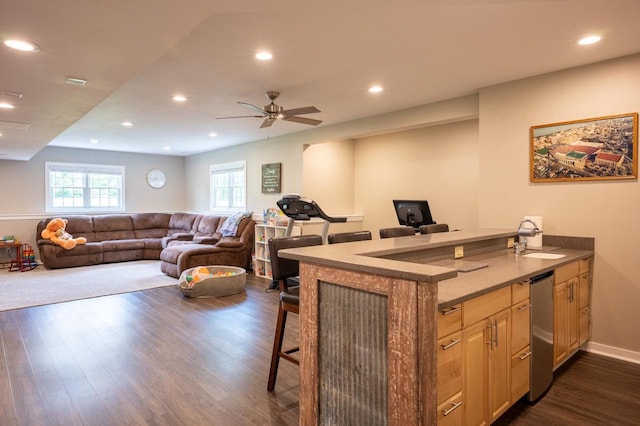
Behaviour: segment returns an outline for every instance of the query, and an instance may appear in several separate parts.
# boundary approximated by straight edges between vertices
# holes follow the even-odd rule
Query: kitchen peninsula
[[[482,229],[282,250],[279,255],[300,261],[301,300],[300,305],[300,424],[368,424],[417,425],[490,423],[529,391],[530,319],[529,278],[554,270],[557,287],[563,289],[562,298],[554,296],[554,307],[548,313],[556,331],[551,337],[558,354],[556,365],[562,362],[588,338],[589,317],[581,318],[579,308],[588,314],[589,289],[592,275],[593,238],[544,236],[542,251],[515,255],[510,247],[518,233],[510,230]],[[564,327],[565,320],[576,326]],[[562,311],[555,303],[562,300]],[[566,307],[573,298],[576,304]],[[571,343],[563,342],[575,336]]]

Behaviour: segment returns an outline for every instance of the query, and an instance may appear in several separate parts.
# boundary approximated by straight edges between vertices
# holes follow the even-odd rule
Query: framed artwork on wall
[[[586,181],[616,179],[637,179],[638,145],[638,113],[625,114],[532,126],[530,130],[530,182]]]
[[[262,183],[261,185],[262,189],[262,193],[281,193],[281,163],[272,163],[268,164],[262,164]]]

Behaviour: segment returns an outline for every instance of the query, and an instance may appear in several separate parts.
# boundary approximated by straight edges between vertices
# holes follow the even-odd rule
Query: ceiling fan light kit
[[[287,121],[316,126],[323,121],[297,116],[300,115],[322,112],[314,106],[310,106],[286,110],[281,106],[274,103],[281,93],[277,91],[267,91],[266,96],[272,102],[262,108],[256,106],[245,102],[239,102],[237,103],[260,113],[262,115],[233,116],[227,117],[218,117],[218,119],[243,118],[264,118],[260,128],[270,127],[277,119],[281,119]]]

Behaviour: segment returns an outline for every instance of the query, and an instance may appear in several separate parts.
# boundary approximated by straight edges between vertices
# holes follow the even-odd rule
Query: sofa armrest
[[[201,236],[199,237],[195,237],[193,240],[194,243],[205,244],[209,244],[214,245],[218,243],[219,242],[219,238],[211,236]]]
[[[221,241],[216,244],[216,247],[225,248],[240,248],[244,246],[245,244],[240,241]]]
[[[192,240],[193,238],[193,234],[189,233],[175,233],[170,236],[171,240],[178,240],[185,241]]]

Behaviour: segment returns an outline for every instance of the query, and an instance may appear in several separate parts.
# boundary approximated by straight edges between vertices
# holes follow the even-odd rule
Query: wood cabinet
[[[464,425],[480,425],[489,424],[509,408],[511,403],[511,287],[505,287],[463,303],[463,321],[464,327],[462,331],[463,387],[462,393],[464,421]]]
[[[462,425],[462,335],[461,328],[462,308],[460,304],[439,311],[438,318],[437,367],[437,397],[438,413],[437,420],[439,425]]]
[[[512,284],[511,331],[511,403],[514,403],[528,392],[530,388],[530,363],[531,351],[530,347],[531,339],[531,315],[530,284],[528,280],[518,283]]]
[[[590,266],[590,258],[556,268],[555,273],[553,294],[554,316],[554,369],[559,366],[578,350],[579,346],[589,339],[590,313],[590,289],[591,283]]]

